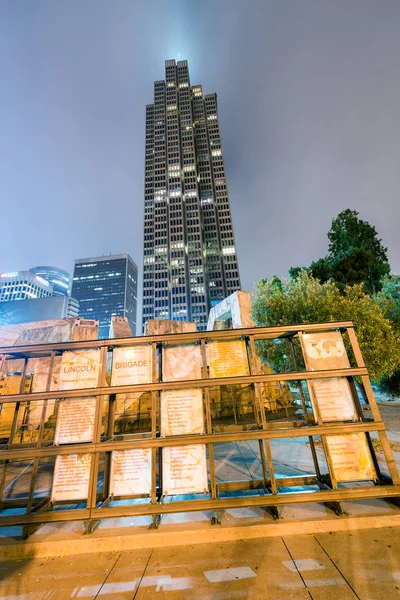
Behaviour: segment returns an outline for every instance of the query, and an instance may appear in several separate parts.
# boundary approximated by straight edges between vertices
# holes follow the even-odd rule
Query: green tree
[[[382,281],[382,290],[375,296],[380,303],[386,317],[391,320],[398,333],[398,337],[400,338],[400,275],[393,274],[395,275],[385,276]],[[396,396],[400,396],[400,368],[395,371],[394,375],[383,377],[379,383],[379,387],[382,391]]]
[[[376,296],[380,302],[385,312],[385,316],[391,320],[400,333],[400,275],[396,274],[391,275],[386,275],[381,282],[381,291]]]
[[[353,321],[363,356],[372,380],[379,381],[382,377],[392,375],[400,366],[400,346],[395,328],[385,316],[385,309],[377,298],[368,295],[361,284],[346,287],[342,292],[333,281],[322,283],[305,270],[302,270],[296,279],[282,279],[278,287],[275,280],[262,280],[257,284],[253,302],[252,316],[257,326],[270,326],[339,321]],[[271,361],[272,353],[265,345],[264,360]],[[282,356],[276,356],[274,367],[280,369],[282,365]]]
[[[289,274],[292,279],[298,277],[302,270],[306,270],[314,277],[323,283],[333,279],[334,274],[333,273],[332,265],[331,261],[327,256],[316,261],[313,261],[308,268],[304,267],[289,267]]]
[[[339,214],[332,222],[332,226],[328,234],[329,244],[327,256],[312,263],[307,269],[311,274],[323,283],[333,279],[338,285],[340,290],[344,291],[347,285],[363,284],[367,292],[371,294],[378,292],[381,288],[381,280],[390,273],[390,267],[387,256],[387,249],[383,246],[375,228],[366,221],[360,219],[357,211],[346,209]],[[298,276],[299,268],[292,267],[289,272],[292,278]]]
[[[334,278],[334,274],[333,269],[332,262],[329,257],[325,257],[311,263],[309,270],[312,276],[316,278],[323,283],[328,281]]]
[[[380,380],[379,385],[379,389],[383,392],[399,397],[400,395],[400,370],[397,370],[392,376],[388,377],[384,377]]]

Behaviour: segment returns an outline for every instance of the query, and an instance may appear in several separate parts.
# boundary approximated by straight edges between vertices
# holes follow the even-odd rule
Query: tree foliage
[[[400,396],[400,370],[397,370],[392,376],[388,377],[384,377],[380,380],[379,385],[379,389],[387,394],[391,394],[398,397]]]
[[[360,219],[357,211],[346,209],[339,214],[332,222],[332,226],[328,234],[329,244],[327,256],[311,263],[307,270],[312,275],[323,283],[332,280],[336,282],[340,290],[344,291],[347,285],[363,284],[367,292],[371,294],[378,292],[381,287],[381,280],[390,273],[390,267],[387,256],[387,249],[383,246],[375,228],[366,221]],[[297,267],[292,267],[289,272],[292,277],[296,277],[301,270]]]
[[[392,321],[396,328],[400,331],[400,275],[395,274],[384,277],[381,282],[381,291],[376,296],[378,300],[381,304],[385,312],[385,316]]]
[[[372,297],[367,294],[362,284],[347,286],[342,292],[333,281],[322,283],[305,270],[301,270],[296,278],[279,280],[275,277],[269,280],[262,280],[257,284],[253,304],[253,318],[257,326],[271,326],[338,321],[353,321],[359,342],[371,379],[378,381],[383,377],[392,375],[400,366],[400,347],[394,326],[385,316],[386,305],[376,297]],[[265,360],[271,360],[271,354],[266,353]]]
[[[375,296],[381,305],[385,315],[390,320],[397,331],[399,341],[398,342],[400,346],[400,275],[392,275],[383,277],[381,291]],[[385,377],[379,382],[379,387],[382,391],[396,396],[400,396],[400,368],[398,368],[393,375]]]

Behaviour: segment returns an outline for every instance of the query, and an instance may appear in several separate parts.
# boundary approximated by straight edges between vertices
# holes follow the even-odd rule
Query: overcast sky
[[[392,269],[400,272],[400,0],[378,0],[73,0],[0,0],[0,202],[1,208],[0,271],[16,271],[47,263],[72,271],[74,258],[128,252],[142,269],[142,250],[145,104],[153,102],[153,80],[163,79],[165,59],[188,59],[192,84],[202,84],[205,93],[217,92],[221,130],[243,289],[252,290],[255,280],[275,274],[285,276],[290,265],[306,265],[327,253],[327,232],[334,217],[347,206],[359,211],[362,218],[375,225],[387,248]]]

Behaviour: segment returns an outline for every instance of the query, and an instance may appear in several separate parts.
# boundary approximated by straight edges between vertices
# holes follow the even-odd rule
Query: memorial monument
[[[191,331],[187,322],[182,333],[83,341],[74,329],[97,324],[73,323],[56,324],[57,336],[64,327],[75,340],[37,344],[38,330],[28,341],[18,336],[19,345],[0,348],[2,381],[1,396],[1,423],[0,524],[23,524],[28,536],[39,523],[83,519],[90,532],[101,518],[150,514],[156,527],[163,513],[196,510],[212,510],[212,522],[218,522],[221,510],[242,506],[262,506],[279,516],[278,508],[286,503],[323,502],[340,514],[340,500],[399,497],[400,480],[351,322],[264,328],[225,329],[205,332]],[[245,441],[254,455],[254,470],[238,480],[229,478],[218,468],[222,449]],[[292,349],[292,367],[277,373],[266,373],[259,356],[259,345],[276,341]],[[295,456],[286,456],[285,465],[277,464],[275,449],[283,439],[306,439],[310,460],[300,471]],[[293,412],[283,415],[277,411],[271,389],[279,383],[291,388]],[[17,486],[5,486],[8,469],[22,459],[31,466],[29,472],[13,473]],[[382,445],[388,475],[383,472],[371,442],[371,432],[376,432]],[[354,384],[356,375],[361,381],[371,407],[372,419],[366,415]],[[351,343],[352,355],[346,351],[345,338]],[[48,338],[45,326],[41,331]]]

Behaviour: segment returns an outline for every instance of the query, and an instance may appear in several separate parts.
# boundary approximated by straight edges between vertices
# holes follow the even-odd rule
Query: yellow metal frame
[[[400,496],[400,479],[353,327],[351,321],[319,324],[188,333],[94,341],[43,344],[4,348],[0,349],[0,365],[4,365],[5,360],[24,358],[24,371],[21,378],[20,393],[1,396],[1,404],[15,403],[15,410],[8,443],[0,449],[0,459],[3,463],[3,470],[0,474],[0,525],[24,525],[24,536],[29,535],[37,526],[46,522],[84,520],[89,532],[102,518],[144,515],[151,515],[155,527],[162,514],[202,510],[215,511],[214,522],[219,521],[219,511],[228,508],[251,506],[269,507],[275,516],[279,515],[278,507],[290,503],[325,502],[340,514],[340,502],[353,499],[378,498],[395,498]],[[334,330],[347,331],[356,362],[356,367],[325,371],[299,371],[284,373],[263,374],[256,359],[256,342],[267,339],[288,338],[296,366],[292,341],[299,333],[324,332]],[[101,370],[98,388],[22,394],[28,358],[51,357],[51,367],[55,357],[65,351],[94,349],[101,348]],[[390,477],[381,476],[372,445],[370,447],[377,471],[377,480],[369,486],[339,487],[335,480],[329,455],[325,447],[325,436],[364,431],[370,444],[369,432],[377,432],[381,442]],[[208,449],[210,490],[209,497],[191,500],[163,502],[160,470],[157,478],[157,464],[162,465],[158,455],[163,447],[205,443]],[[34,491],[40,460],[46,457],[78,453],[92,454],[89,488],[86,508],[74,508],[70,510],[55,510],[49,498],[34,498]],[[368,420],[362,412],[358,398],[354,397],[359,416],[359,422],[315,424],[308,417],[301,381],[333,377],[347,377],[352,385],[353,395],[357,394],[352,379],[357,376],[364,387],[373,418]],[[152,448],[152,481],[149,502],[124,506],[110,506],[111,499],[108,492],[111,451],[134,448]],[[88,396],[97,397],[93,442],[55,446],[43,440],[44,423],[48,401]],[[157,412],[160,391],[170,389],[188,389],[194,387],[204,389],[206,434],[159,438],[157,427]],[[254,400],[255,428],[213,432],[210,405],[210,387],[244,384],[254,386]],[[217,483],[215,473],[214,443],[240,442],[258,440],[263,479],[244,482],[229,482]],[[152,345],[152,384],[108,386],[106,380],[107,355],[114,348],[146,344]],[[261,395],[261,385],[271,381],[297,382],[305,418],[304,426],[278,428],[267,421]],[[113,440],[116,393],[151,392],[151,430],[148,435],[126,440]],[[168,382],[160,382],[157,370],[157,357],[163,345],[200,343],[202,360],[202,376],[200,380]],[[299,477],[275,478],[270,440],[308,436],[316,473]],[[249,359],[250,375],[238,377],[209,378],[206,356],[207,340],[245,339]],[[26,499],[1,500],[9,463],[18,460],[33,460],[32,473]],[[21,405],[27,402],[43,402],[41,421],[38,430],[38,439],[32,443],[15,443],[15,437]],[[315,436],[321,436],[325,451],[329,473],[321,474],[314,442]],[[319,491],[295,493],[279,491],[291,486],[317,486]],[[108,401],[108,421],[104,440],[101,436],[103,403]],[[103,493],[97,493],[99,463],[104,454]],[[26,514],[9,514],[7,508],[24,507]],[[237,491],[237,497],[219,497],[225,491]],[[259,490],[259,495],[242,496],[241,491]],[[50,390],[51,372],[50,367],[46,389]]]

